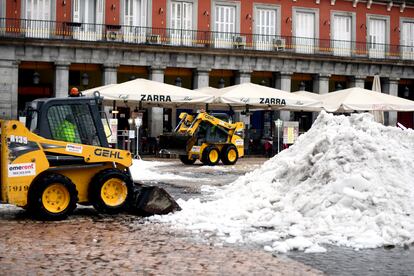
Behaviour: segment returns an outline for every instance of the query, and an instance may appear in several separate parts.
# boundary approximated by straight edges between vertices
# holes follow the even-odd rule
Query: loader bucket
[[[173,154],[186,155],[187,144],[189,140],[192,136],[184,134],[170,133],[166,134],[164,134],[160,136],[159,147],[161,150],[161,152],[169,153]]]
[[[177,202],[162,188],[155,186],[147,186],[140,183],[134,183],[134,191],[130,208],[130,211],[135,214],[143,216],[160,215],[167,214],[171,212],[182,210],[181,209]]]

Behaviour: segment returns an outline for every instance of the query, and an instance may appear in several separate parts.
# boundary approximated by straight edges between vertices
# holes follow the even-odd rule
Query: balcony
[[[232,49],[232,51],[242,51],[249,50],[254,51],[288,53],[292,54],[311,55],[333,56],[351,58],[366,58],[380,60],[414,60],[414,46],[392,45],[350,41],[344,41],[285,36],[272,36],[238,33],[231,33],[161,28],[151,28],[136,26],[91,24],[72,22],[64,22],[0,18],[0,37],[4,38],[27,39],[63,40],[68,41],[92,41],[98,43],[119,43],[136,45],[140,44],[147,45],[217,49]]]

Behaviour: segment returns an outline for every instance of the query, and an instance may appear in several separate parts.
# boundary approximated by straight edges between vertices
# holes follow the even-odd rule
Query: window
[[[341,56],[351,56],[351,49],[353,33],[352,15],[342,14],[333,14],[333,23],[331,27],[332,41],[331,46],[333,50],[334,55]]]
[[[388,37],[389,31],[387,26],[389,26],[389,18],[385,18],[369,16],[368,19],[368,26],[367,35],[369,58],[385,58],[386,44],[388,41]]]
[[[171,1],[170,8],[170,40],[171,44],[176,45],[185,45],[190,46],[192,43],[194,34],[192,33],[193,27],[193,3],[189,2],[177,1]]]
[[[236,14],[239,14],[239,7],[237,4],[231,5],[225,2],[219,2],[215,4],[214,11],[213,21],[214,31],[214,43],[215,47],[222,48],[230,48],[234,46],[233,40],[238,39],[238,35],[236,33],[239,29],[236,24],[239,22],[238,18]]]
[[[402,58],[405,59],[409,59],[413,60],[414,58],[414,22],[405,21],[401,21],[401,48]]]
[[[50,36],[51,22],[50,23],[51,17],[51,0],[26,0],[24,4],[25,9],[24,14],[24,20],[23,24],[26,30],[26,35],[30,37],[43,38],[47,38]]]
[[[295,9],[294,16],[294,31],[296,52],[301,53],[313,53],[315,49],[318,28],[317,24],[318,20],[316,11],[311,9],[307,10],[303,9]]]
[[[104,23],[104,0],[73,0],[72,7],[73,5],[73,21],[82,24],[79,26],[73,26],[73,35],[75,39],[83,40],[87,40],[94,41],[102,39],[104,29],[102,24]]]
[[[273,6],[256,6],[254,20],[255,27],[254,28],[254,42],[256,50],[272,50],[276,44],[275,45],[277,39],[282,40],[280,37],[278,37],[280,23],[279,22],[280,15],[278,13],[278,9]],[[282,47],[284,43],[279,42],[278,45],[282,45]]]
[[[4,33],[5,31],[5,25],[6,9],[6,1],[4,0],[0,0],[0,29],[0,33]]]
[[[72,105],[63,105],[50,107],[47,114],[47,118],[51,134],[53,139],[58,140],[75,143],[81,143],[83,144],[100,146],[99,138],[96,129],[91,113],[88,105],[78,105],[74,104]]]
[[[145,42],[146,38],[147,17],[148,11],[148,0],[122,0],[122,8],[123,32],[124,42],[134,42],[141,43]]]

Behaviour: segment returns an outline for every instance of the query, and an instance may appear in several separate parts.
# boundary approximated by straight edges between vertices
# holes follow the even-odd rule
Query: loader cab
[[[107,124],[106,116],[100,116],[106,114],[100,111],[102,98],[98,96],[90,97],[81,97],[53,98],[37,99],[29,104],[26,108],[26,127],[36,134],[45,138],[49,139],[96,146],[108,147],[107,136],[108,128],[103,126]],[[70,138],[66,138],[62,137],[62,131],[67,133],[70,125]]]

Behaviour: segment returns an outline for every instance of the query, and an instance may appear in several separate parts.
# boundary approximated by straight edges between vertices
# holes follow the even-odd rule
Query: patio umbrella
[[[329,112],[341,112],[364,111],[414,111],[414,101],[407,100],[402,98],[361,88],[357,87],[351,88],[325,94],[320,96],[324,109]]]
[[[322,103],[317,100],[287,92],[277,89],[251,83],[245,83],[219,89],[220,93],[216,101],[223,104],[227,104],[233,106],[247,106],[255,108],[271,108],[289,110],[301,110],[305,111],[320,107]]]
[[[379,92],[377,93],[381,93],[381,86],[380,79],[379,75],[375,75],[373,81],[372,91]],[[383,111],[372,111],[373,117],[374,115],[374,120],[379,123],[384,124],[384,115]]]
[[[301,96],[310,98],[315,100],[319,100],[320,98],[320,94],[312,92],[305,91],[303,90],[299,90],[301,91],[292,92],[293,94]]]
[[[104,100],[112,100],[128,102],[133,102],[150,103],[166,105],[172,104],[183,103],[191,104],[194,103],[209,103],[214,100],[214,96],[184,88],[164,83],[140,78],[118,84],[99,87],[82,92],[85,95],[93,94],[94,91],[99,91]]]

